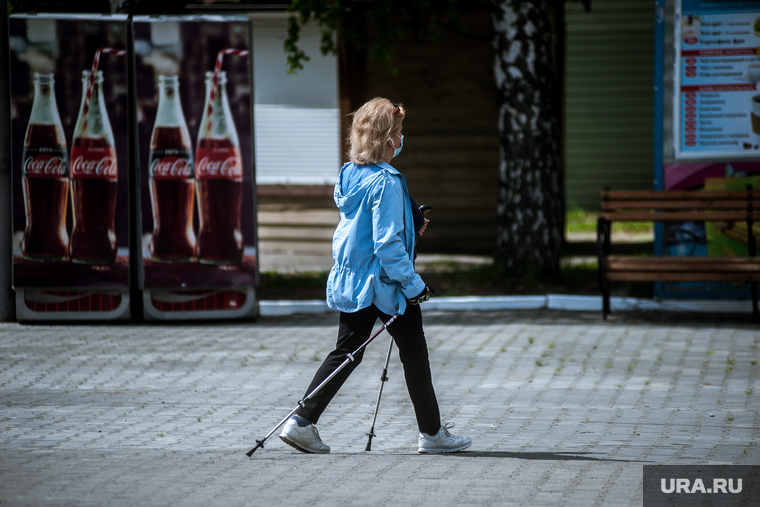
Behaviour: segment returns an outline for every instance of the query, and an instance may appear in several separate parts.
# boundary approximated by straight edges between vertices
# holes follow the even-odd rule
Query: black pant
[[[387,329],[399,350],[399,356],[404,368],[404,373],[408,390],[415,410],[419,431],[430,434],[436,434],[440,428],[440,414],[433,386],[426,342],[422,325],[422,317],[419,305],[407,307],[406,312],[390,325]],[[326,358],[316,373],[305,395],[307,395],[323,381],[347,358],[347,354],[352,353],[368,339],[378,316],[384,323],[391,318],[373,305],[353,313],[340,312],[340,322],[336,347]],[[354,355],[354,361],[349,363],[339,373],[302,407],[298,409],[297,414],[315,424],[332,399],[349,376],[362,360],[364,350]]]

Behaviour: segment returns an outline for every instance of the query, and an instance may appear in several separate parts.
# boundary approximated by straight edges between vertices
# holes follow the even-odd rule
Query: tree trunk
[[[495,0],[496,8],[493,16],[495,69],[498,106],[498,126],[500,137],[500,179],[497,232],[497,259],[517,275],[535,272],[541,276],[553,276],[559,272],[561,250],[564,234],[564,203],[562,171],[560,165],[560,135],[559,122],[561,101],[556,69],[553,31],[546,0]]]

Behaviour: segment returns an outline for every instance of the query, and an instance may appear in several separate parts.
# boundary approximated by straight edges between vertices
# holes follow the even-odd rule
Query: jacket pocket
[[[378,277],[381,283],[385,284],[386,285],[399,285],[399,283],[395,280],[389,277],[383,268],[380,268],[379,276]]]

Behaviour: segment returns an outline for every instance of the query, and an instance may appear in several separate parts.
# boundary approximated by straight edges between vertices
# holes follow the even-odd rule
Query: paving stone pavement
[[[396,354],[391,361],[371,451],[364,452],[389,338],[384,332],[368,349],[365,358],[320,420],[320,435],[334,449],[330,455],[303,455],[282,444],[275,433],[249,460],[244,454],[294,407],[317,367],[335,341],[337,314],[263,317],[254,322],[223,323],[55,325],[0,324],[0,506],[170,506],[319,505],[342,506],[470,505],[571,506],[641,505],[643,464],[760,464],[760,386],[757,363],[760,358],[760,329],[745,316],[621,312],[602,322],[598,313],[540,311],[424,312],[435,383],[444,420],[457,423],[453,431],[472,437],[474,444],[467,452],[436,456],[416,454],[416,427]]]

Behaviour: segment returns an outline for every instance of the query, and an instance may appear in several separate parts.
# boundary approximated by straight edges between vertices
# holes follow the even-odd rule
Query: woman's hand
[[[411,305],[418,305],[429,300],[431,295],[436,294],[432,287],[426,286],[425,287],[422,292],[416,296],[412,298],[407,298],[408,303]]]
[[[418,232],[418,236],[422,236],[424,233],[430,220],[425,218],[424,221],[424,225],[420,228]]]

